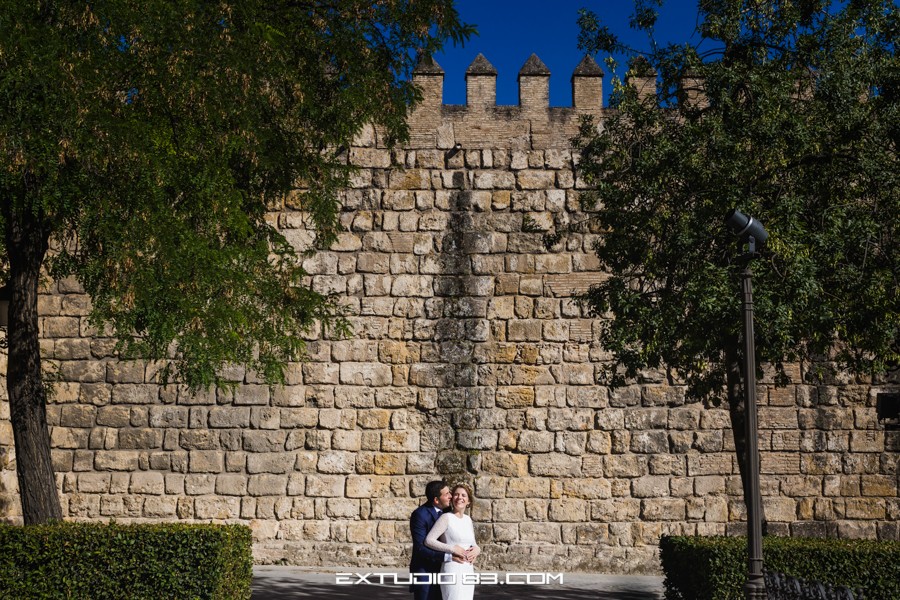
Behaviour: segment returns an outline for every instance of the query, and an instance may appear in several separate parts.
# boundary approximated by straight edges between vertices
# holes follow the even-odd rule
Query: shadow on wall
[[[435,321],[430,354],[423,352],[422,360],[433,370],[433,376],[428,384],[434,387],[436,406],[424,413],[425,428],[434,438],[437,473],[450,482],[471,481],[478,470],[479,451],[493,447],[496,440],[483,440],[483,435],[497,435],[494,423],[483,423],[487,410],[493,407],[494,388],[479,385],[476,352],[478,345],[487,342],[491,336],[487,315],[488,303],[494,291],[494,277],[473,270],[472,255],[483,251],[490,238],[484,213],[473,213],[473,192],[468,189],[467,171],[457,172],[459,190],[449,194],[449,217],[447,231],[437,239],[436,274],[434,280],[434,296],[426,302],[426,318]]]

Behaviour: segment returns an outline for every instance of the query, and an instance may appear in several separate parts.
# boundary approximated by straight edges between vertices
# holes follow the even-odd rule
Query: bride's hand
[[[461,546],[455,545],[452,550],[452,554],[457,557],[464,559],[467,559],[467,550]]]

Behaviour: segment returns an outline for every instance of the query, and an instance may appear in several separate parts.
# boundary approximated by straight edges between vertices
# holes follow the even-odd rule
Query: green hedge
[[[763,540],[764,568],[801,578],[820,581],[833,586],[865,587],[867,598],[879,599],[900,598],[900,542],[889,541],[783,538],[765,536]],[[666,600],[742,600],[747,568],[747,542],[745,537],[709,537],[663,536],[660,541],[660,557],[665,577]]]
[[[41,526],[20,526],[0,525],[0,599],[56,598],[101,600],[106,599],[249,599],[252,575],[251,534],[249,527],[239,525],[161,524],[133,525],[60,522]]]

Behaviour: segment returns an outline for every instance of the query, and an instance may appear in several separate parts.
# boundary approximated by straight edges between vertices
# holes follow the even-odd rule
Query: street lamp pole
[[[742,285],[744,312],[745,427],[747,479],[748,489],[746,495],[748,499],[747,509],[748,545],[748,575],[744,590],[746,600],[763,600],[767,597],[763,575],[762,535],[758,440],[758,416],[756,392],[756,376],[754,330],[754,308],[752,294],[752,272],[750,268],[751,254],[742,274]],[[751,249],[755,245],[751,240]]]
[[[744,589],[746,600],[765,600],[767,596],[763,574],[762,530],[758,440],[758,414],[756,392],[756,372],[754,318],[754,307],[752,293],[752,271],[749,264],[756,255],[756,244],[765,242],[768,235],[761,223],[733,209],[726,217],[726,222],[736,234],[748,243],[748,251],[744,256],[746,262],[742,275],[743,315],[744,319],[744,364],[746,475],[745,499],[747,507],[748,574]]]

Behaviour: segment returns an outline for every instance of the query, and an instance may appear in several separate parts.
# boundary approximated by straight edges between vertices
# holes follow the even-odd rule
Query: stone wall
[[[601,279],[589,232],[565,237],[560,251],[545,251],[541,230],[577,220],[580,183],[568,144],[582,114],[603,115],[601,71],[590,60],[580,64],[573,78],[573,108],[548,108],[548,70],[534,57],[522,68],[519,106],[494,106],[496,71],[480,56],[467,72],[467,106],[441,105],[443,73],[437,65],[423,65],[415,75],[426,96],[411,120],[410,145],[390,152],[376,129],[366,129],[347,154],[360,171],[343,197],[345,231],[334,246],[307,261],[313,287],[342,295],[355,331],[351,339],[311,335],[308,362],[290,366],[288,386],[271,388],[239,369],[229,374],[244,383],[234,393],[212,392],[194,397],[177,388],[156,386],[154,365],[116,361],[110,340],[94,335],[86,320],[89,302],[72,281],[48,282],[40,301],[44,356],[59,375],[48,414],[64,514],[73,519],[240,521],[254,528],[256,560],[307,565],[403,567],[408,559],[408,514],[422,499],[424,484],[436,476],[475,484],[477,535],[484,548],[481,568],[656,572],[656,543],[661,533],[742,533],[744,511],[727,410],[684,401],[684,390],[652,372],[625,388],[610,390],[596,383],[600,366],[609,356],[597,342],[598,324],[571,297]],[[764,506],[774,533],[897,539],[900,514],[897,461],[900,433],[881,431],[874,417],[874,393],[889,386],[842,381],[826,386],[806,385],[798,366],[786,388],[763,379],[759,388]],[[8,402],[0,404],[0,517],[20,522]],[[270,217],[299,248],[311,243],[302,214],[289,202]]]

